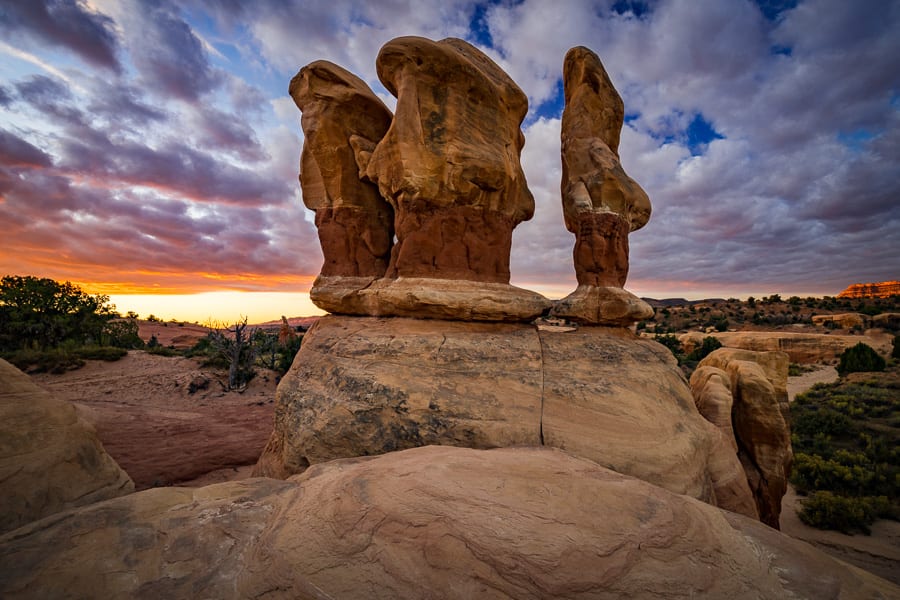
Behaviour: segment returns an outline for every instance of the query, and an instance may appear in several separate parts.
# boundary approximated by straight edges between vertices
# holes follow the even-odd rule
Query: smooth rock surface
[[[392,116],[389,110],[362,80],[343,68],[327,61],[316,61],[302,68],[290,83],[289,91],[296,105],[302,112],[301,122],[304,133],[300,179],[304,204],[316,213],[315,220],[324,257],[321,274],[325,276],[381,277],[387,268],[393,239],[393,209],[380,195],[375,184],[360,179],[356,155],[371,152],[389,128]]]
[[[32,382],[29,377],[4,360],[0,359],[0,484],[0,534],[66,509],[85,505],[132,492],[135,487],[128,476],[105,451],[93,428],[79,416],[71,403],[58,400]]]
[[[786,332],[740,331],[738,332],[720,332],[706,333],[691,332],[678,336],[687,349],[687,343],[700,343],[704,337],[711,336],[721,341],[724,346],[761,352],[774,351],[784,352],[788,355],[790,362],[805,364],[829,361],[838,358],[842,352],[862,341],[871,346],[884,356],[890,355],[893,334],[869,331],[864,336]]]
[[[100,597],[109,598],[504,598],[872,598],[898,597],[900,589],[886,581],[835,560],[810,547],[748,519],[619,474],[557,450],[527,447],[486,451],[429,446],[378,457],[330,462],[289,480],[254,479],[197,489],[169,488],[150,490],[52,517],[0,537],[0,594],[5,598]]]
[[[468,321],[530,322],[551,308],[551,301],[536,292],[501,283],[429,278],[368,279],[364,278],[327,278],[319,276],[310,294],[318,306],[334,314],[386,317],[390,316]]]
[[[868,323],[872,321],[872,317],[858,313],[839,313],[841,314],[813,315],[811,318],[813,324],[819,326],[825,326],[831,324],[840,328],[850,329],[855,327],[861,329],[867,326]]]
[[[553,302],[550,315],[578,323],[593,325],[620,326],[626,327],[639,320],[652,318],[654,312],[650,305],[621,287],[601,287],[590,285],[579,285],[576,290],[564,298]]]
[[[584,327],[568,333],[541,331],[532,325],[329,316],[321,319],[307,334],[292,367],[279,386],[276,397],[276,417],[273,435],[257,466],[256,474],[281,477],[302,471],[311,464],[430,444],[483,448],[542,444],[557,447],[680,493],[715,502],[710,459],[715,438],[709,425],[697,411],[687,386],[670,353],[658,343],[637,338],[625,328]],[[726,480],[741,468],[734,455],[729,466],[717,461],[715,477]]]
[[[738,455],[755,498],[761,521],[778,529],[782,498],[786,491],[793,458],[791,446],[786,384],[788,363],[785,353],[759,353],[730,348],[720,348],[709,355],[698,364],[698,381],[694,381],[694,389],[698,388],[704,369],[714,367],[727,374],[733,399],[732,414],[734,437],[738,446]]]
[[[505,72],[481,51],[465,41],[451,38],[436,42],[420,37],[401,37],[384,44],[376,61],[379,79],[398,100],[392,125],[362,167],[368,179],[378,184],[382,196],[390,201],[395,211],[396,238],[387,277],[439,278],[501,283],[509,283],[509,260],[512,231],[517,224],[532,217],[535,207],[519,159],[524,140],[520,127],[527,111],[527,97]]]

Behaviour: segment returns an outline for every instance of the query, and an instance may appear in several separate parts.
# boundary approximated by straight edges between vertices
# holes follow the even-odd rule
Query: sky
[[[511,260],[512,283],[558,298],[574,289],[573,236],[564,228],[560,195],[561,69],[566,50],[582,44],[598,53],[626,105],[620,150],[623,167],[648,192],[654,209],[649,225],[631,235],[630,275],[625,287],[640,296],[697,298],[760,295],[835,295],[851,284],[900,278],[900,2],[883,0],[682,0],[638,1],[300,0],[0,0],[0,274],[32,275],[76,282],[90,292],[109,294],[119,309],[195,321],[261,314],[259,320],[318,313],[306,294],[323,261],[311,213],[303,207],[297,176],[303,139],[299,112],[286,92],[291,77],[307,63],[325,58],[359,75],[393,108],[395,101],[376,78],[375,61],[380,46],[397,36],[458,37],[477,45],[509,73],[529,97],[522,162],[536,205],[535,217],[515,229]]]

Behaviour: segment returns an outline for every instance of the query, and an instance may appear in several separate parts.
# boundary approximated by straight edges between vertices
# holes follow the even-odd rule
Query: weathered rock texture
[[[732,441],[743,467],[757,506],[761,521],[777,529],[781,510],[781,502],[786,490],[793,457],[790,439],[789,414],[787,387],[788,356],[780,352],[755,352],[731,348],[720,348],[701,361],[691,378],[691,386],[699,411]],[[729,433],[729,420],[733,429]]]
[[[283,477],[332,459],[367,455],[431,444],[484,448],[543,444],[559,448],[680,493],[716,503],[716,481],[729,482],[742,472],[736,456],[710,464],[717,432],[696,411],[689,391],[670,353],[658,343],[639,339],[623,328],[586,327],[570,333],[554,333],[523,324],[488,324],[329,316],[321,319],[308,333],[292,367],[279,386],[276,397],[276,416],[274,433],[257,466],[256,474]]]
[[[618,154],[619,137],[624,120],[624,105],[597,55],[585,47],[575,47],[567,53],[563,66],[565,103],[561,128],[562,180],[561,188],[565,225],[576,237],[574,259],[578,289],[554,308],[554,314],[581,322],[624,325],[652,316],[652,310],[646,303],[623,290],[628,272],[628,234],[646,225],[651,213],[650,200],[641,187],[624,172]]]
[[[788,354],[790,361],[797,363],[814,363],[836,359],[844,351],[862,341],[884,355],[890,354],[893,335],[868,331],[865,336],[780,332],[721,332],[707,333],[691,332],[678,337],[686,351],[701,343],[704,337],[711,336],[721,341],[724,346],[762,352],[779,351]]]
[[[900,294],[900,281],[886,281],[877,283],[852,284],[837,296],[841,298],[885,298]]]
[[[841,314],[818,315],[813,315],[811,318],[813,325],[824,326],[831,324],[837,327],[850,329],[856,327],[862,329],[871,321],[871,317],[858,313],[839,313]]]
[[[436,42],[420,37],[398,37],[381,48],[376,63],[378,75],[384,86],[398,98],[393,123],[364,166],[366,176],[378,184],[381,194],[390,201],[396,213],[396,240],[387,277],[418,277],[508,283],[510,246],[513,227],[533,216],[534,202],[518,159],[525,140],[519,127],[527,111],[527,98],[520,88],[489,58],[467,42],[451,38]]]
[[[73,405],[56,399],[33,383],[29,377],[0,358],[0,489],[0,534],[30,522],[69,508],[85,505],[132,492],[134,487],[129,477],[104,450],[92,427],[78,416]]]
[[[388,266],[393,239],[393,209],[379,194],[377,186],[360,179],[356,156],[373,150],[390,126],[391,112],[362,80],[339,66],[326,61],[316,61],[301,69],[290,83],[290,93],[302,114],[301,122],[305,138],[301,159],[300,178],[304,204],[315,211],[315,220],[324,257],[320,278],[328,278],[329,284],[324,286],[317,280],[310,293],[314,301],[329,301],[365,286],[375,278],[383,276]]]
[[[317,466],[290,480],[254,479],[196,489],[175,488],[150,490],[41,521],[0,538],[0,594],[5,598],[91,597],[118,598],[551,598],[889,598],[900,594],[897,587],[755,522],[551,449],[521,448],[486,451],[429,446],[373,458],[339,461]]]

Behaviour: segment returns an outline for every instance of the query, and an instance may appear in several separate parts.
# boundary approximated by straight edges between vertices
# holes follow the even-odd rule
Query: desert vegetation
[[[793,433],[792,440],[795,457],[791,481],[799,493],[806,495],[799,518],[809,525],[824,529],[834,529],[847,533],[858,531],[868,533],[870,525],[878,518],[898,519],[900,515],[900,384],[900,366],[894,361],[880,372],[846,371],[840,381],[832,384],[818,384],[805,393],[798,395],[791,408]],[[860,366],[861,361],[872,360],[869,353],[855,347],[847,350],[841,358],[841,364]]]

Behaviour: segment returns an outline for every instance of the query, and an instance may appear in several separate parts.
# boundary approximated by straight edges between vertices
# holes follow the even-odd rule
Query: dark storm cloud
[[[7,39],[42,42],[70,50],[92,65],[121,72],[121,66],[117,58],[118,42],[111,19],[105,15],[87,10],[83,2],[72,0],[0,0],[0,30]]]
[[[200,97],[214,89],[222,83],[223,75],[214,69],[210,63],[201,42],[182,18],[176,6],[167,2],[139,2],[139,10],[143,13],[139,29],[130,37],[129,46],[133,61],[151,91],[165,97],[173,97],[190,102],[196,102]]]

